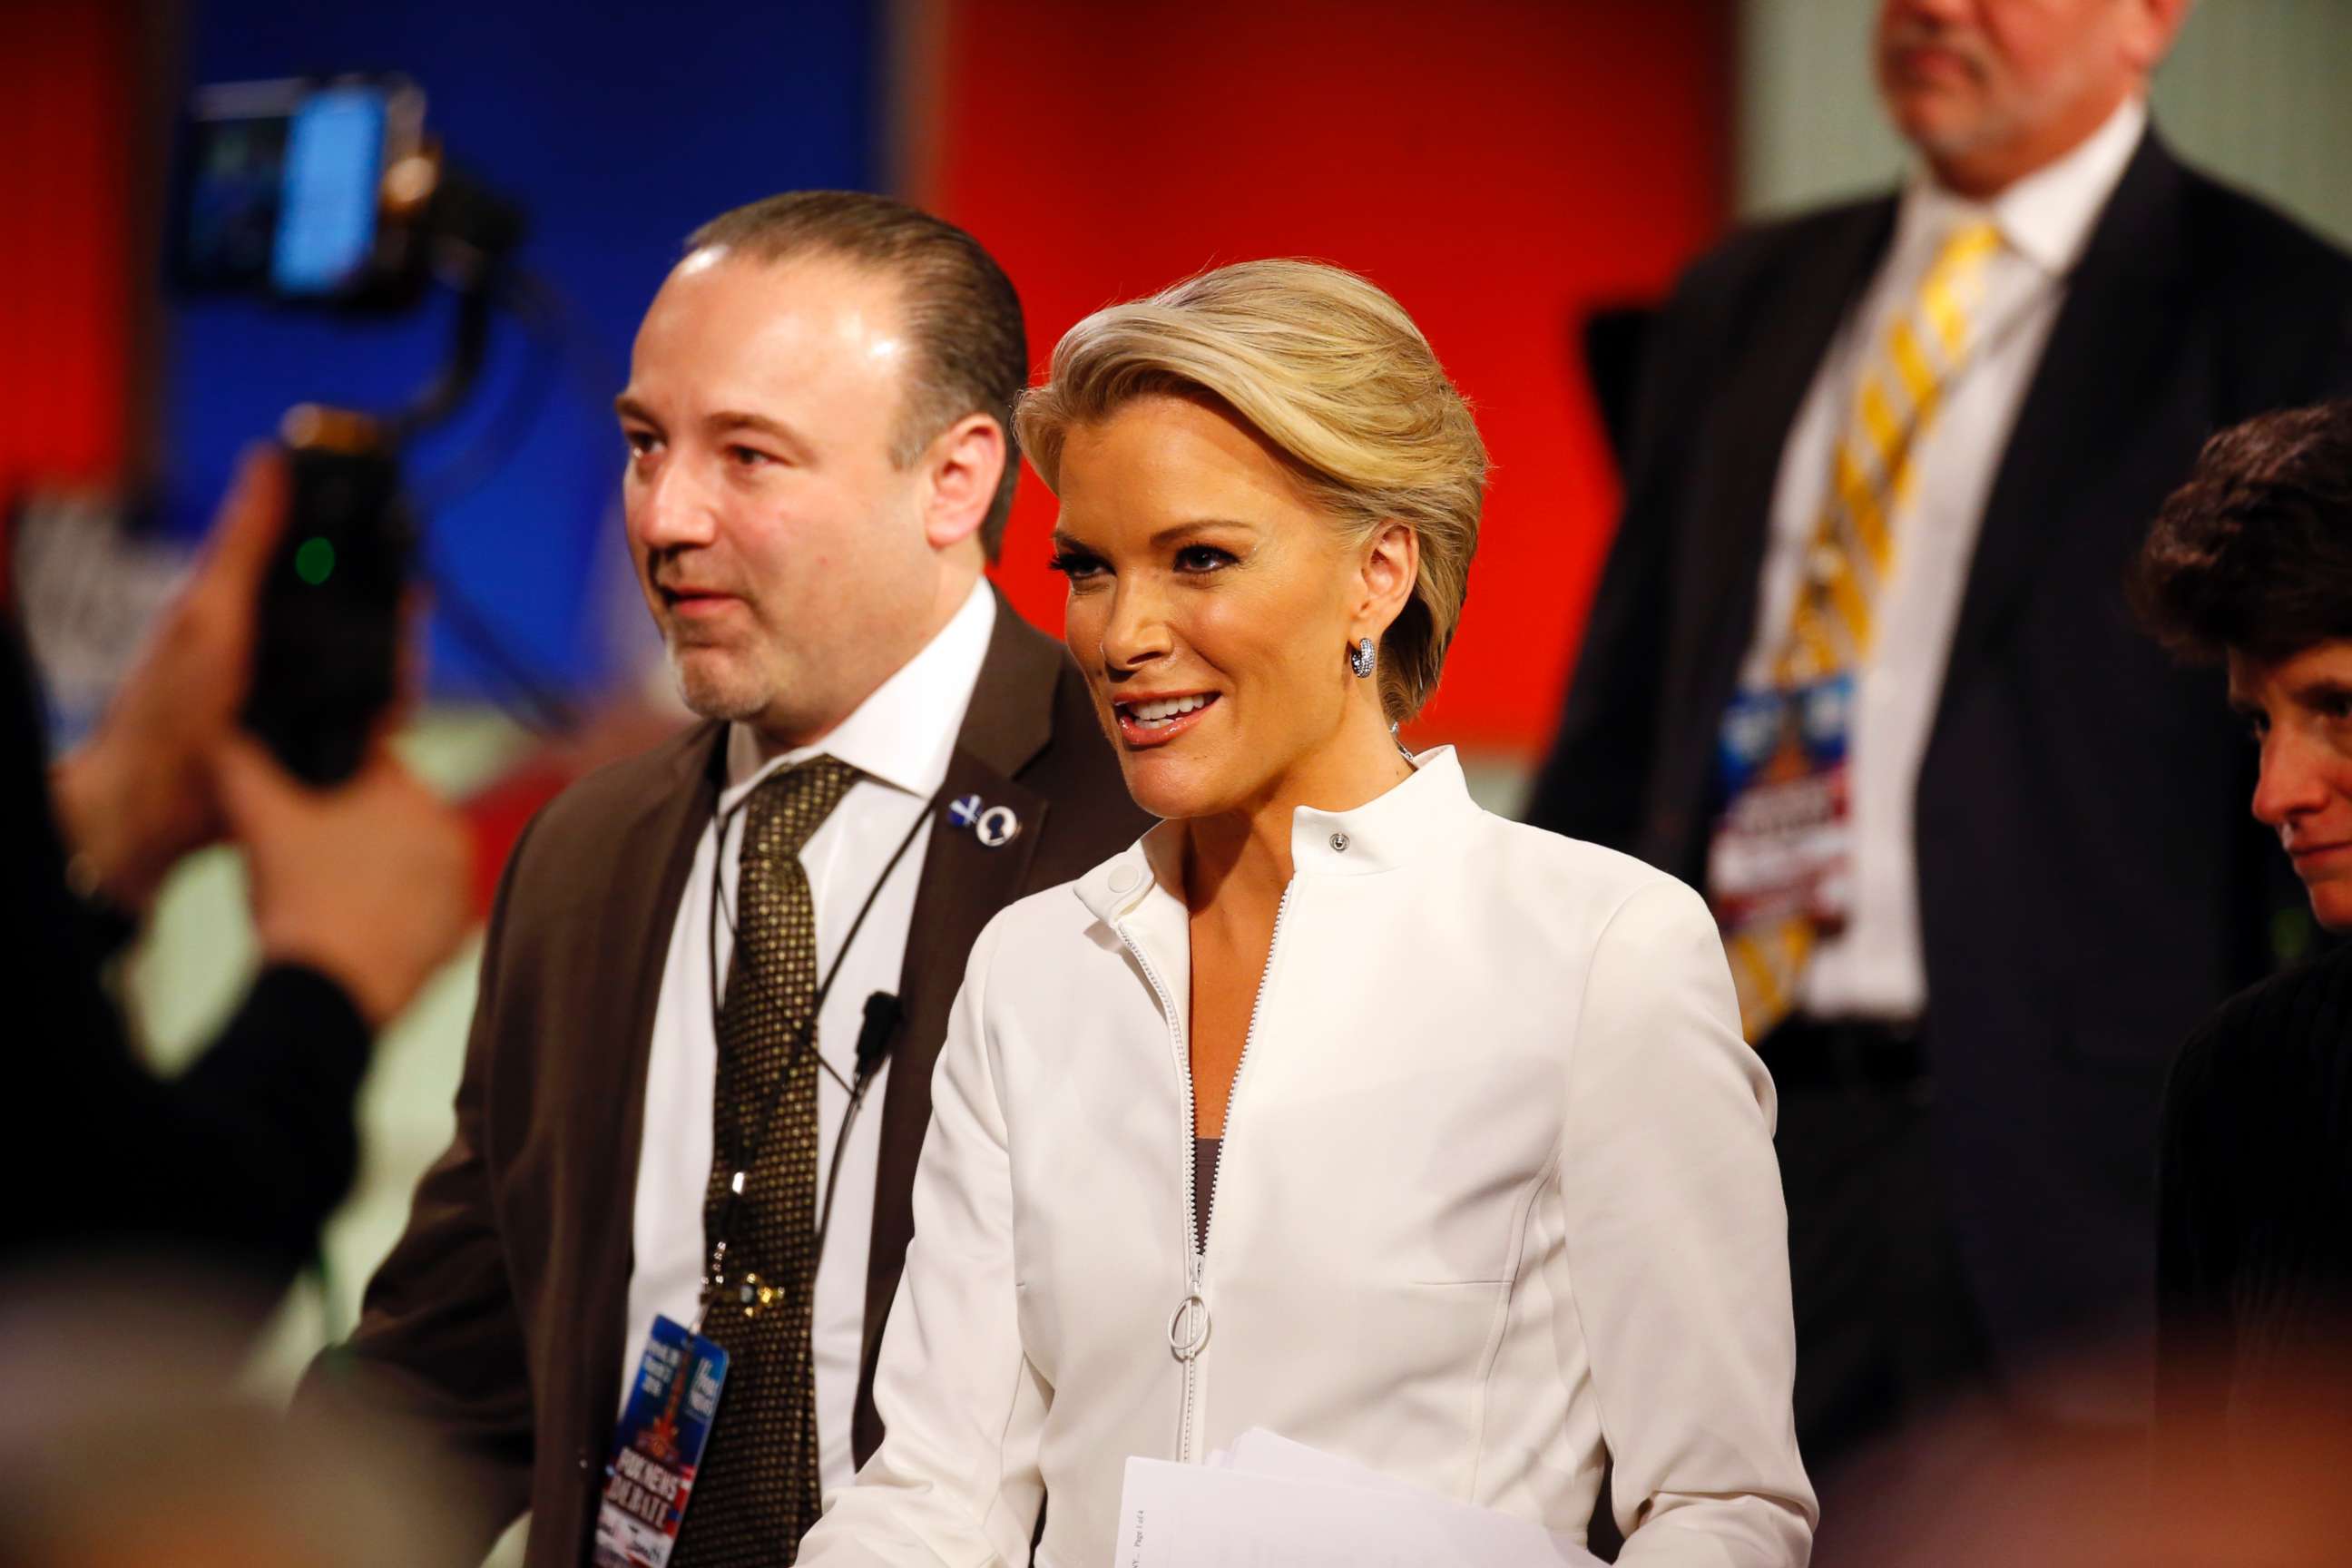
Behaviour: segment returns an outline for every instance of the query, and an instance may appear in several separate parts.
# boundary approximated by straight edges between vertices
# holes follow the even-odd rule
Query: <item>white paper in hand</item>
[[[1234,1468],[1257,1475],[1409,1495],[1458,1507],[1438,1494],[1348,1458],[1300,1444],[1260,1426],[1246,1430],[1235,1442],[1231,1462]]]
[[[1256,1429],[1238,1438],[1224,1468],[1139,1458],[1128,1460],[1115,1568],[1587,1568],[1600,1560],[1527,1521],[1452,1501],[1339,1458]]]

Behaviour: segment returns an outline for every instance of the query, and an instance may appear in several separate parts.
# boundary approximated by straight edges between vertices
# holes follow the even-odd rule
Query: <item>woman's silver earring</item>
[[[1349,652],[1349,662],[1352,674],[1360,679],[1370,678],[1373,674],[1376,662],[1375,647],[1370,637],[1361,637]]]

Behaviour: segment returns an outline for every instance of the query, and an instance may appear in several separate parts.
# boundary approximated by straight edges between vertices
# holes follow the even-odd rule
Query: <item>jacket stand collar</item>
[[[1446,745],[1415,755],[1413,774],[1382,795],[1349,811],[1327,811],[1303,805],[1293,812],[1292,850],[1295,877],[1353,877],[1382,874],[1444,848],[1481,812],[1470,795],[1454,749]],[[1160,823],[1130,847],[1089,871],[1074,885],[1076,896],[1097,919],[1113,923],[1132,917],[1156,889],[1181,912],[1184,909],[1180,869],[1184,831],[1181,822]]]

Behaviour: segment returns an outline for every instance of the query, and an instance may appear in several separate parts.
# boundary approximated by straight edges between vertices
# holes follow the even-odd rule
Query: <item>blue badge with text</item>
[[[730,1358],[726,1350],[664,1316],[656,1315],[620,1422],[600,1504],[592,1560],[596,1568],[665,1568],[673,1552],[701,1456],[707,1445]]]
[[[1710,836],[1706,893],[1719,922],[1728,931],[1800,914],[1825,934],[1843,930],[1853,900],[1850,752],[1855,685],[1851,671],[1822,679],[1794,687],[1748,687],[1736,692],[1718,728],[1715,783],[1721,805]]]

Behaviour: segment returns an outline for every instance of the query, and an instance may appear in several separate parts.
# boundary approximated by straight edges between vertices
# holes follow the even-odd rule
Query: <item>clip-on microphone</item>
[[[853,1098],[860,1098],[888,1056],[897,1031],[903,1016],[903,1005],[898,994],[878,991],[869,995],[864,1006],[864,1019],[856,1047]]]

